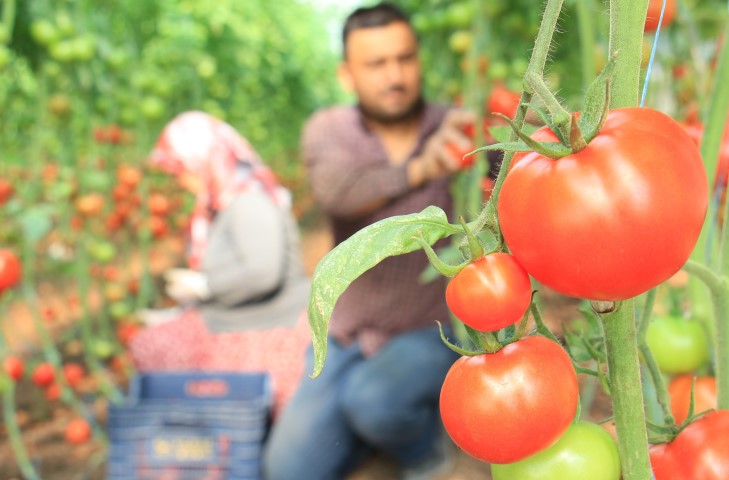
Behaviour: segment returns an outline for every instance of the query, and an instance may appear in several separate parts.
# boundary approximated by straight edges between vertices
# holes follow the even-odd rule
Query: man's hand
[[[427,141],[420,156],[416,157],[409,165],[408,173],[411,186],[415,187],[434,179],[454,173],[463,168],[461,155],[454,154],[454,152],[468,152],[474,149],[472,141],[466,133],[467,129],[475,123],[476,117],[472,112],[464,110],[452,110],[447,113],[440,127]]]
[[[187,304],[208,299],[210,296],[210,291],[208,286],[206,277],[201,273],[193,270],[185,269],[170,269],[164,273],[164,277],[167,282],[165,288],[167,294],[181,304]]]

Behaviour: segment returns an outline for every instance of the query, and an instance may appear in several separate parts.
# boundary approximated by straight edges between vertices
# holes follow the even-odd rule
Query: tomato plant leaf
[[[462,227],[450,224],[444,211],[437,207],[431,206],[418,213],[387,218],[366,227],[338,245],[321,260],[314,271],[308,307],[308,315],[313,337],[314,360],[314,371],[311,375],[313,379],[321,373],[326,355],[328,323],[337,300],[353,281],[386,258],[421,250],[420,236],[431,246],[441,239],[456,233],[463,233]]]

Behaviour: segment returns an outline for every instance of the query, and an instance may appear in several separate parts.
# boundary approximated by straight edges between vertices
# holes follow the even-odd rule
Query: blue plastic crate
[[[108,480],[185,480],[189,479],[260,480],[260,460],[262,445],[268,431],[272,400],[270,377],[263,373],[181,373],[149,373],[136,376],[131,382],[129,398],[124,405],[109,407],[108,427],[110,442],[107,476]]]

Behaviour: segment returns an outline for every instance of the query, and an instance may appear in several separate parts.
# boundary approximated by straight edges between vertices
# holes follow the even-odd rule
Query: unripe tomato
[[[3,368],[6,374],[14,380],[19,381],[22,377],[24,373],[24,363],[21,358],[11,355],[6,357],[3,361]]]
[[[709,358],[709,344],[707,335],[701,322],[689,320],[672,316],[655,316],[648,327],[646,340],[658,366],[664,373],[675,374],[692,372],[706,363]]]
[[[531,284],[527,273],[517,262],[512,255],[505,253],[492,253],[468,265],[449,282],[446,291],[446,300],[450,309],[456,317],[471,328],[481,331],[495,331],[513,324],[521,320],[531,303]]]
[[[554,445],[520,461],[509,464],[493,464],[491,472],[494,480],[619,480],[621,476],[620,458],[616,442],[607,431],[597,425],[586,422],[579,422],[570,426]]]
[[[473,42],[473,35],[470,31],[466,30],[459,30],[450,35],[449,41],[449,45],[452,51],[458,54],[463,54],[467,52],[470,48]]]
[[[22,266],[20,261],[13,251],[8,249],[0,249],[0,292],[15,286],[19,283],[22,275]]]
[[[38,387],[45,388],[51,385],[54,381],[55,374],[54,367],[49,363],[40,363],[35,369],[32,374],[32,380]]]
[[[91,429],[88,423],[82,419],[75,419],[68,423],[65,432],[65,437],[68,442],[72,444],[83,444],[91,438]]]

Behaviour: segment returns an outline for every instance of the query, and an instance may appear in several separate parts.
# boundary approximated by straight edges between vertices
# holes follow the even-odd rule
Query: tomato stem
[[[567,138],[570,131],[571,114],[560,103],[554,94],[548,87],[545,82],[542,74],[528,71],[525,75],[523,80],[524,90],[541,98],[549,111],[551,116],[551,123],[550,128],[559,130],[563,138]]]
[[[684,265],[683,269],[704,283],[709,290],[712,304],[716,330],[714,347],[716,352],[715,367],[717,383],[718,409],[729,409],[729,280],[726,276],[718,274],[705,265],[690,260]]]
[[[609,52],[613,55],[616,51],[620,51],[620,57],[615,67],[615,81],[612,87],[610,109],[638,106],[639,100],[640,78],[643,34],[649,0],[612,0],[609,3],[610,19]]]
[[[648,328],[657,292],[656,287],[647,293],[642,313],[639,324],[637,336],[638,348],[655,387],[657,401],[661,408],[665,423],[671,427],[675,427],[676,424],[670,408],[670,399],[666,384],[658,366],[646,340]]]
[[[651,469],[648,452],[646,423],[643,402],[634,312],[635,299],[630,299],[618,303],[615,311],[605,314],[598,314],[603,323],[608,367],[608,375],[611,389],[621,463],[624,480],[646,480],[651,478]]]
[[[573,153],[579,152],[583,150],[587,147],[587,143],[580,129],[577,119],[577,114],[573,112],[572,116],[572,120],[570,124],[570,134],[569,132],[570,145]]]
[[[583,76],[583,87],[588,88],[596,71],[596,63],[595,61],[596,49],[593,17],[594,13],[591,11],[594,5],[592,0],[583,0],[576,2],[576,10],[580,40],[582,76]]]
[[[468,264],[467,262],[461,265],[453,266],[441,260],[433,249],[423,237],[421,233],[417,239],[421,245],[434,269],[442,275],[446,277],[454,277]]]
[[[551,46],[553,37],[561,11],[564,0],[547,0],[542,18],[535,42],[526,73],[535,73],[543,76],[544,68]],[[496,207],[501,189],[513,157],[513,152],[505,152],[500,170],[491,196],[486,206],[473,223],[474,231],[479,231],[488,223],[498,225],[498,216]],[[532,94],[522,92],[519,106],[512,122],[521,129],[525,122],[527,107],[532,98]],[[509,141],[514,141],[518,138],[513,131]],[[501,240],[500,233],[496,240]]]

